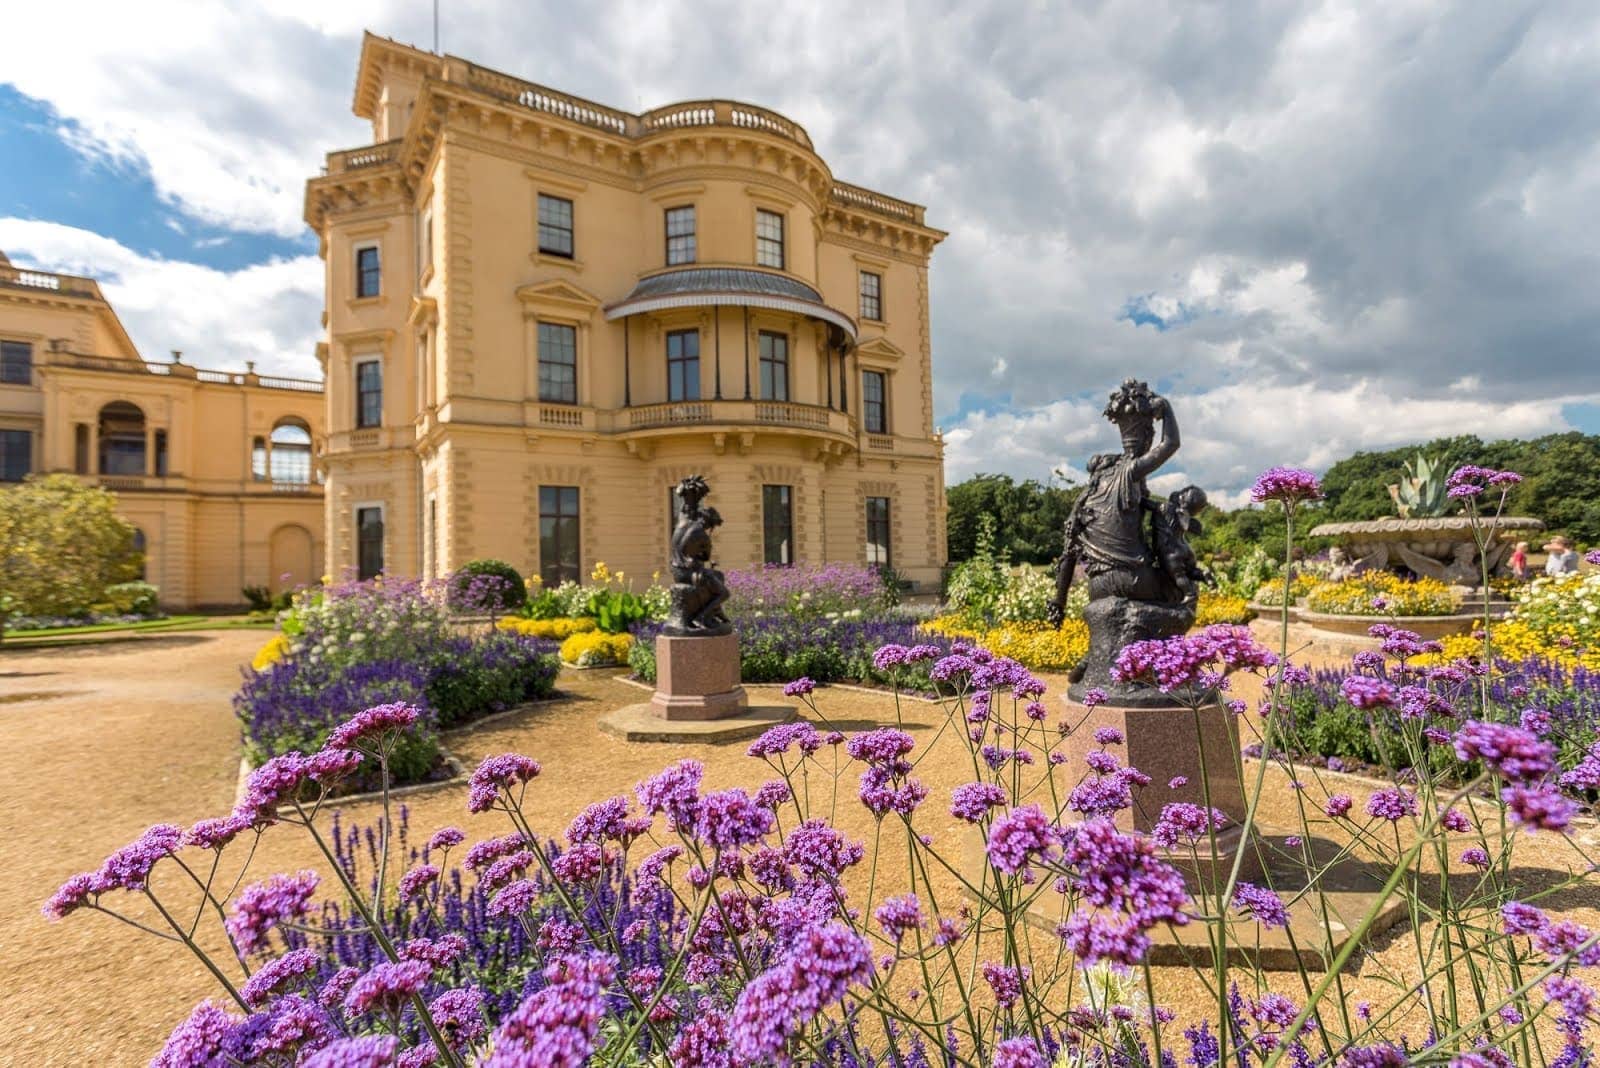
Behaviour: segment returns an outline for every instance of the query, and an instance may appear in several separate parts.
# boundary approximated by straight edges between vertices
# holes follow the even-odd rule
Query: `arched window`
[[[145,417],[140,407],[125,401],[116,401],[105,405],[99,412],[99,471],[101,475],[124,476],[142,476],[147,475]]]
[[[309,484],[311,480],[311,437],[308,429],[300,421],[286,420],[279,423],[271,433],[269,457],[271,480],[276,483]]]

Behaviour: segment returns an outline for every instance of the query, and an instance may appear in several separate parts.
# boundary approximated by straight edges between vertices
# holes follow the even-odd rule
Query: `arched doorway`
[[[138,406],[126,401],[116,401],[107,404],[100,411],[98,421],[99,459],[99,474],[115,476],[145,476],[148,471],[146,459],[146,425],[144,413]]]
[[[269,541],[270,586],[276,593],[310,583],[313,579],[314,553],[313,539],[309,530],[297,524],[286,524],[273,531]]]

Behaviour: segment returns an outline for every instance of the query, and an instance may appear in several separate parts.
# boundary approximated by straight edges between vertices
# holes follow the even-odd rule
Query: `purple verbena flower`
[[[1255,502],[1279,501],[1286,507],[1292,507],[1301,502],[1321,499],[1323,495],[1317,475],[1307,470],[1283,466],[1275,466],[1262,473],[1256,480],[1251,489],[1251,499]]]
[[[493,808],[501,790],[510,791],[514,785],[525,783],[539,775],[542,769],[538,762],[524,755],[513,753],[505,753],[483,759],[470,778],[468,810],[475,813],[485,812]]]

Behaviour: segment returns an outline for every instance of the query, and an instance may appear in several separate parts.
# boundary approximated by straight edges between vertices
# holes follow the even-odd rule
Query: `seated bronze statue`
[[[697,475],[682,480],[677,489],[680,506],[678,520],[672,535],[670,569],[673,579],[670,610],[664,633],[674,636],[710,636],[730,633],[733,627],[722,609],[730,594],[724,577],[712,558],[711,532],[721,525],[721,517],[715,508],[700,506],[709,490],[703,478]]]

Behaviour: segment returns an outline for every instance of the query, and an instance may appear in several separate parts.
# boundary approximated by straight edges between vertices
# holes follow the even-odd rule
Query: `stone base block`
[[[657,689],[649,705],[657,717],[669,721],[715,720],[737,714],[747,706],[747,696],[740,682],[740,664],[737,634],[709,636],[675,636],[663,634],[656,639]]]
[[[1209,782],[1210,806],[1224,812],[1233,824],[1242,823],[1246,810],[1236,722],[1233,714],[1212,705],[1197,712],[1181,707],[1114,707],[1104,704],[1091,709],[1064,697],[1071,732],[1062,747],[1068,760],[1062,769],[1070,773],[1074,781],[1088,773],[1084,759],[1089,751],[1102,747],[1093,737],[1098,728],[1109,727],[1120,731],[1126,742],[1106,747],[1118,760],[1151,776],[1151,785],[1135,792],[1135,808],[1118,813],[1117,822],[1122,829],[1148,832],[1155,826],[1165,803],[1187,802],[1203,806],[1207,800],[1203,784]],[[1176,776],[1187,780],[1183,786],[1168,788]]]
[[[797,708],[790,706],[745,706],[734,714],[716,719],[664,720],[649,702],[624,707],[603,716],[599,721],[600,729],[625,741],[634,742],[725,743],[753,739],[771,727],[796,720],[798,716]]]

